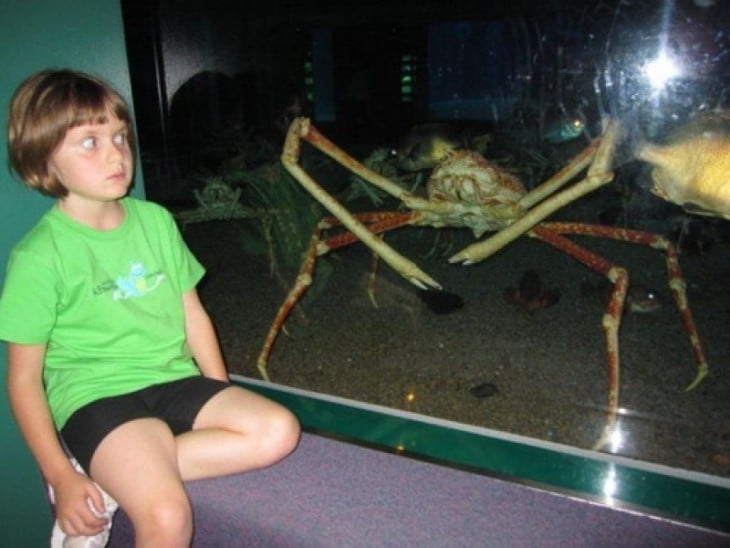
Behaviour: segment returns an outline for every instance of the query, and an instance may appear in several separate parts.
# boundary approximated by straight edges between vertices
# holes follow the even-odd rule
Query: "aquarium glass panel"
[[[482,428],[688,471],[726,482],[730,474],[730,290],[730,5],[722,0],[494,2],[400,2],[385,6],[364,2],[249,2],[245,11],[233,3],[160,0],[146,5],[123,1],[134,96],[147,197],[175,212],[186,241],[208,271],[199,292],[215,323],[231,373],[456,424]]]

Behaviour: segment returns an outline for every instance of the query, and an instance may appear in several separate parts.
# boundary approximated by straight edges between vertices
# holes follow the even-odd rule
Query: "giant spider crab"
[[[313,233],[306,256],[293,286],[277,312],[264,343],[257,365],[263,378],[269,380],[267,364],[274,343],[289,313],[312,282],[316,257],[360,240],[405,279],[423,289],[441,289],[440,285],[413,262],[400,254],[382,240],[379,234],[406,225],[468,227],[478,239],[487,231],[496,232],[490,238],[474,243],[449,258],[450,263],[472,264],[483,260],[523,234],[539,239],[566,253],[612,282],[613,287],[602,321],[608,357],[608,396],[606,426],[595,448],[599,449],[609,442],[615,429],[619,407],[619,370],[618,333],[629,281],[627,271],[569,239],[565,235],[581,235],[608,238],[649,246],[663,251],[666,257],[669,284],[690,340],[698,368],[696,376],[687,389],[695,388],[709,370],[686,297],[685,285],[674,246],[664,236],[642,231],[580,223],[542,221],[551,213],[612,180],[613,154],[620,132],[617,122],[608,123],[602,137],[595,140],[555,175],[528,193],[517,179],[472,151],[456,151],[435,168],[427,184],[427,198],[416,196],[388,179],[368,169],[330,141],[314,127],[308,118],[296,118],[290,126],[283,149],[282,161],[287,171],[333,215],[318,222]],[[400,200],[406,209],[402,211],[350,213],[298,165],[303,140],[365,180]],[[335,227],[344,228],[339,233],[324,237],[323,232]],[[585,170],[585,176],[574,184],[557,192]]]

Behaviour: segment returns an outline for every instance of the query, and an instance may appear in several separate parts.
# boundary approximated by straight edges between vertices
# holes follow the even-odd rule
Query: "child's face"
[[[127,139],[128,129],[126,123],[122,122],[112,112],[107,112],[106,122],[99,124],[93,123],[80,125],[69,129],[60,145],[56,148],[49,161],[49,168],[68,190],[68,195],[65,199],[80,199],[93,202],[105,202],[118,199],[126,195],[133,175],[133,163],[131,151]]]

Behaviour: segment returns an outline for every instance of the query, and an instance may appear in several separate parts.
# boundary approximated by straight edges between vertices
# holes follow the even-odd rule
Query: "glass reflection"
[[[342,3],[328,2],[326,8],[261,6],[242,15],[224,2],[176,2],[161,0],[152,14],[123,1],[132,49],[145,28],[155,28],[148,50],[130,53],[136,110],[156,113],[139,118],[147,196],[178,211],[196,208],[194,195],[215,177],[240,190],[240,199],[252,214],[249,220],[192,224],[184,230],[189,244],[208,268],[208,283],[201,293],[217,322],[226,354],[238,373],[259,378],[256,360],[275,312],[296,278],[315,223],[326,212],[283,171],[279,160],[286,129],[296,116],[307,116],[343,150],[419,197],[434,167],[458,149],[475,150],[521,181],[528,192],[557,172],[601,134],[605,119],[620,120],[624,132],[613,159],[614,182],[553,213],[550,220],[585,222],[662,234],[677,250],[699,336],[707,352],[708,377],[696,378],[691,347],[673,303],[661,255],[651,248],[582,237],[575,241],[628,272],[628,296],[618,335],[621,368],[619,417],[605,452],[728,477],[728,377],[721,366],[730,354],[730,335],[724,328],[730,308],[726,283],[730,241],[727,198],[705,190],[718,183],[729,155],[730,18],[723,2],[556,2],[529,8],[464,5],[458,14],[427,3],[402,3],[385,11],[366,5],[356,14]],[[279,383],[590,449],[604,426],[608,386],[602,320],[612,283],[532,238],[518,238],[488,260],[460,269],[447,259],[476,240],[470,231],[416,227],[388,233],[383,239],[440,283],[451,298],[449,306],[434,305],[433,293],[417,291],[383,264],[371,278],[371,254],[363,245],[351,245],[321,256],[303,301],[291,313],[272,356],[270,374]],[[350,211],[404,211],[395,200],[305,148],[302,161],[317,180]],[[705,169],[689,178],[687,165],[699,158]],[[693,378],[699,379],[692,391],[683,391]],[[648,304],[644,294],[664,296]],[[145,62],[152,50],[157,63]]]
[[[603,482],[602,489],[604,497],[603,503],[610,505],[615,504],[615,497],[617,497],[619,488],[615,465],[611,462],[608,466],[606,475]]]

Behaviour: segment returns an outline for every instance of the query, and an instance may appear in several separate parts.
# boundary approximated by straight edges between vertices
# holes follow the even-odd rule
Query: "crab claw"
[[[366,229],[362,230],[355,224],[352,225],[353,232],[357,229],[361,241],[366,245],[381,259],[402,277],[414,285],[423,290],[432,289],[441,290],[442,286],[434,279],[422,270],[421,270],[417,264],[401,254],[375,235]]]
[[[435,280],[415,265],[415,263],[411,263],[412,268],[409,268],[406,273],[400,270],[396,269],[404,278],[414,285],[423,290],[433,289],[436,290],[442,290],[442,286]]]
[[[462,252],[461,252],[453,256],[448,259],[448,262],[454,264],[459,263],[467,266],[471,265],[475,263],[475,261],[469,258]]]
[[[507,241],[503,244],[498,244],[487,251],[482,251],[487,245],[480,246],[476,244],[472,244],[461,251],[448,258],[448,262],[454,264],[461,264],[465,266],[468,266],[482,261],[485,257],[490,255],[508,243]],[[499,240],[500,233],[496,233],[491,239],[476,243],[481,244],[485,242],[494,242],[495,240]]]

